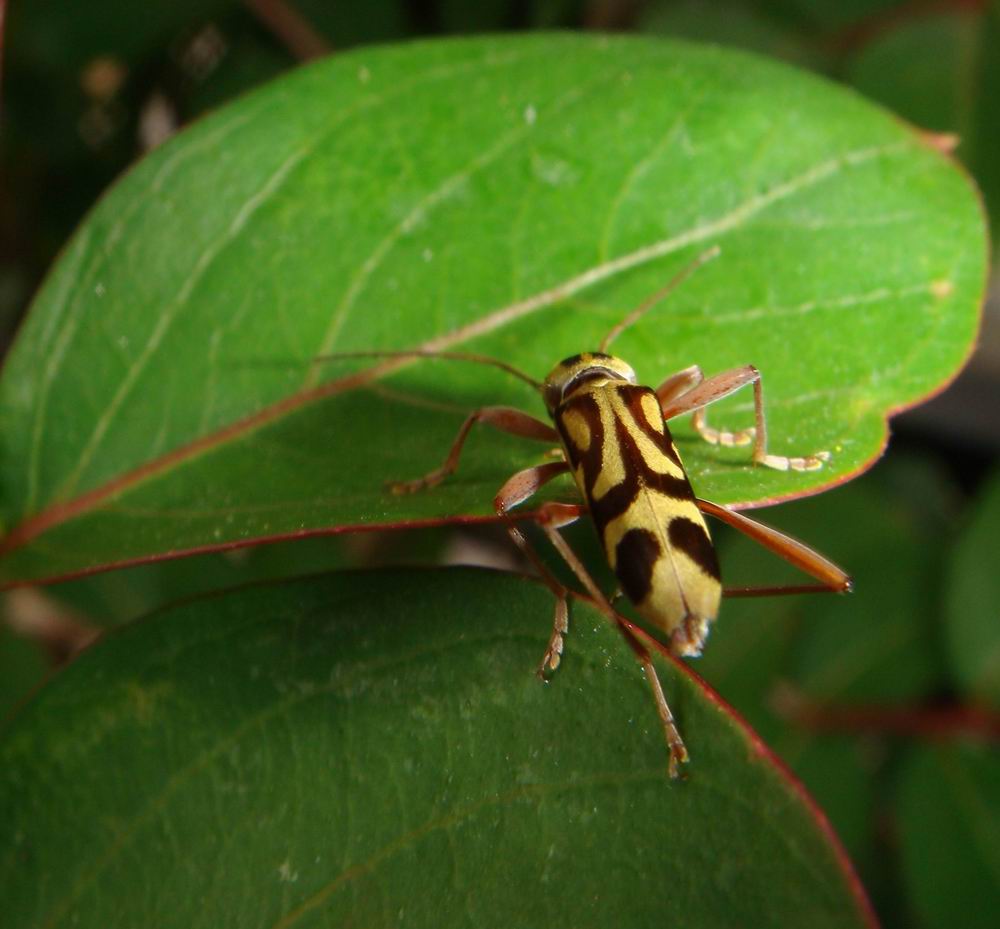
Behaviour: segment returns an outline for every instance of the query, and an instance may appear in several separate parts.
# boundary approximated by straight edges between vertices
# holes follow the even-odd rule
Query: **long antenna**
[[[393,358],[397,359],[414,358],[424,358],[463,361],[490,365],[500,369],[529,384],[536,389],[541,390],[542,384],[510,364],[489,356],[470,353],[414,349],[412,350],[371,350],[338,352],[317,356],[312,359],[313,363],[350,358]]]
[[[601,342],[599,350],[605,352],[612,341],[616,338],[626,329],[633,325],[654,306],[665,298],[699,268],[715,258],[720,254],[721,250],[717,244],[702,253],[679,272],[675,276],[669,283],[646,299],[635,309],[611,329]]]

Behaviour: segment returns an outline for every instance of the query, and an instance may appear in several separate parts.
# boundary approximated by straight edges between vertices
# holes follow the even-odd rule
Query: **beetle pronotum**
[[[499,359],[459,352],[356,352],[347,356],[430,357],[477,362],[500,368],[539,389],[553,425],[512,407],[490,406],[474,410],[464,421],[442,466],[420,478],[391,485],[397,494],[435,487],[457,468],[464,443],[475,423],[486,423],[509,434],[560,446],[562,458],[525,469],[508,478],[494,498],[494,506],[515,543],[533,562],[556,598],[554,626],[538,672],[555,669],[559,663],[568,620],[567,589],[547,570],[509,514],[555,476],[571,472],[584,504],[548,503],[541,504],[534,518],[600,609],[621,628],[643,666],[653,693],[670,751],[669,772],[672,778],[689,757],[648,654],[557,530],[585,514],[590,513],[621,590],[647,623],[668,636],[669,651],[682,657],[699,655],[723,595],[850,590],[850,578],[839,567],[798,541],[738,513],[695,496],[665,421],[692,412],[694,429],[705,441],[726,446],[752,445],[751,462],[774,469],[805,471],[820,468],[829,457],[826,451],[798,458],[768,453],[760,372],[750,364],[706,379],[697,364],[672,375],[655,389],[639,385],[632,367],[606,352],[611,342],[699,267],[719,253],[717,247],[702,254],[662,289],[629,314],[604,337],[598,351],[575,355],[558,363],[541,383]],[[820,583],[793,587],[723,589],[716,556],[703,514],[720,518],[815,578]],[[753,387],[755,426],[733,432],[713,428],[706,423],[704,407],[748,385]]]

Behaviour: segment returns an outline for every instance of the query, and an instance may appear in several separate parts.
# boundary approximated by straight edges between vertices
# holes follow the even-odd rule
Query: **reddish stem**
[[[296,59],[304,61],[324,56],[333,49],[323,36],[286,0],[243,0],[246,6],[285,46]]]
[[[916,736],[934,739],[948,739],[969,735],[1000,741],[1000,713],[981,706],[969,705],[955,705],[931,707],[862,705],[837,706],[813,703],[797,695],[782,693],[776,701],[778,712],[786,718],[808,729],[820,731],[867,732]]]

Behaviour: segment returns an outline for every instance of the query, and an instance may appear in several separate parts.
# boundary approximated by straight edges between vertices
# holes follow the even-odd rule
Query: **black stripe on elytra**
[[[694,492],[681,466],[682,476],[678,477],[656,471],[649,466],[642,454],[635,439],[623,421],[616,419],[616,432],[623,454],[630,466],[625,470],[634,472],[642,484],[676,500],[694,500]],[[665,428],[662,435],[652,430],[641,411],[641,397],[650,389],[629,385],[615,387],[616,394],[622,399],[640,428],[645,427],[644,432],[664,455],[677,460],[676,454],[671,447],[672,443],[669,431]]]
[[[592,498],[593,489],[603,467],[604,431],[597,402],[590,394],[582,394],[565,401],[556,411],[555,420],[574,468],[582,466],[590,511],[596,527],[603,538],[604,529],[614,520],[624,514],[645,486],[677,500],[694,500],[694,493],[687,478],[660,473],[650,468],[644,459],[632,434],[620,419],[615,419],[615,432],[625,463],[624,480],[610,489],[598,500]],[[582,452],[575,447],[562,424],[562,416],[570,409],[582,417],[590,430],[591,438],[588,448]],[[650,437],[666,455],[665,446],[671,444],[667,433]],[[645,389],[629,386],[617,387],[620,394],[640,393]]]
[[[716,553],[704,526],[685,517],[675,517],[669,522],[668,535],[671,546],[683,551],[704,573],[718,581],[720,577],[720,571]]]
[[[643,395],[649,393],[655,400],[659,409],[659,401],[654,391],[648,388],[629,385],[624,385],[617,388],[617,394],[622,398],[638,428],[643,432],[670,461],[683,470],[683,464],[674,446],[669,428],[664,421],[662,432],[656,430],[648,420],[642,402]]]
[[[621,583],[624,592],[631,602],[638,604],[645,600],[652,588],[653,573],[656,562],[661,553],[661,545],[656,536],[645,528],[632,528],[623,535],[616,547],[616,574]]]
[[[602,466],[603,459],[604,429],[597,404],[590,395],[580,395],[560,404],[554,414],[555,424],[563,439],[571,464],[574,469],[582,465],[586,479],[587,486],[591,487]],[[571,410],[581,417],[587,425],[590,436],[590,440],[587,449],[582,451],[576,446],[564,426],[563,420],[566,413]]]

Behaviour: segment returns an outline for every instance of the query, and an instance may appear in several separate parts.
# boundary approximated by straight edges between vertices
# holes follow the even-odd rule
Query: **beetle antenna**
[[[501,360],[480,354],[431,350],[415,349],[411,350],[371,350],[339,352],[316,356],[312,363],[320,363],[334,360],[356,358],[386,358],[397,359],[420,358],[440,359],[469,362],[489,365],[500,369],[529,384],[537,390],[541,390],[542,384],[517,368]]]
[[[612,341],[616,338],[626,329],[634,324],[654,306],[665,298],[699,268],[715,258],[720,254],[721,250],[717,244],[702,253],[675,275],[670,282],[645,300],[609,331],[600,344],[599,351],[605,352]]]

